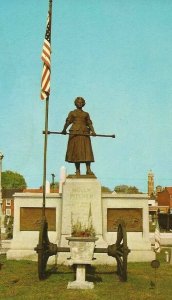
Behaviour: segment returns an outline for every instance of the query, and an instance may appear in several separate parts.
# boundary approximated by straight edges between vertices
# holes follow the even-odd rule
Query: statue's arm
[[[96,133],[94,129],[93,124],[90,118],[90,117],[88,113],[87,120],[87,126],[88,126],[90,130],[92,135],[96,135]]]
[[[67,132],[66,131],[69,125],[66,123],[65,124],[63,130],[61,132],[62,134],[66,134]]]
[[[67,118],[62,131],[61,133],[64,134],[68,133],[66,131],[69,125],[72,124],[73,121],[72,112],[70,112]]]
[[[93,135],[96,135],[96,133],[94,129],[93,125],[90,125],[89,127],[91,131],[92,136]]]

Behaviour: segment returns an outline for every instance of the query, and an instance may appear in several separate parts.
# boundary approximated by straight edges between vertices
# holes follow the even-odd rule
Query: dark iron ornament
[[[108,255],[113,257],[116,258],[117,264],[117,274],[120,278],[123,281],[127,281],[127,259],[128,255],[130,252],[130,250],[127,245],[127,235],[125,226],[124,222],[122,222],[118,225],[117,238],[116,243],[108,246]]]
[[[57,252],[57,245],[49,242],[48,235],[48,224],[46,218],[43,218],[41,222],[41,225],[39,235],[39,241],[38,245],[33,249],[37,252],[38,256],[38,276],[40,280],[45,279],[46,277],[46,270],[47,262],[49,257],[56,254]]]
[[[119,277],[121,281],[127,281],[127,258],[130,251],[130,250],[127,245],[127,235],[124,223],[122,222],[121,222],[118,227],[116,244],[110,245],[106,248],[96,248],[94,249],[94,253],[106,253],[110,256],[114,257],[116,259],[117,263],[117,274]],[[53,255],[55,255],[59,252],[70,252],[70,248],[68,247],[57,247],[57,245],[50,242],[48,238],[48,224],[46,218],[42,218],[41,226],[39,234],[39,241],[38,245],[33,249],[37,252],[38,256],[38,276],[40,280],[42,280],[46,278],[46,269],[48,258]]]
[[[155,270],[154,277],[154,281],[151,280],[150,283],[150,289],[158,288],[157,287],[157,272],[156,272],[159,267],[160,267],[160,263],[159,260],[156,259],[151,262],[151,267]]]
[[[153,260],[151,263],[151,267],[155,269],[159,268],[160,267],[160,263],[159,260]]]

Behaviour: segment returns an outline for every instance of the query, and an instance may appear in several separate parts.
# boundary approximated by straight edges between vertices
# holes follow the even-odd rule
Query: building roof
[[[41,187],[37,189],[35,188],[28,188],[23,190],[24,193],[42,193],[43,191],[42,187]],[[59,189],[55,188],[53,189],[52,187],[50,190],[51,193],[58,193],[59,191]]]
[[[38,189],[34,188],[26,188],[28,189],[24,189],[23,192],[25,193],[29,192],[27,193],[42,193],[43,192],[42,188],[36,188]]]
[[[7,198],[12,198],[15,193],[23,193],[21,192],[28,193],[41,193],[43,192],[42,188],[37,188],[39,189],[34,188],[36,189],[2,189],[2,199]],[[55,189],[51,189],[50,192],[53,193],[58,193],[59,191],[56,187]]]

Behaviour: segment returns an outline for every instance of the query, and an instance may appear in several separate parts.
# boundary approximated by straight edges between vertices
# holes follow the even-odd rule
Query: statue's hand
[[[92,131],[91,135],[93,136],[97,136],[96,135],[95,131]]]
[[[61,134],[66,135],[67,133],[65,129],[64,128],[61,132]]]

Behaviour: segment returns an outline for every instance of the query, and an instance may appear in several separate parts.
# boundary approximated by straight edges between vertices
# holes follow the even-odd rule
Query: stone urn
[[[74,237],[70,236],[72,237],[66,237],[66,238],[69,242],[70,251],[71,255],[72,262],[75,264],[90,264],[93,258],[94,252],[95,242],[99,239],[96,237]]]
[[[86,281],[86,266],[87,264],[91,264],[93,258],[94,252],[95,243],[98,238],[94,237],[66,237],[66,238],[69,242],[72,264],[76,264],[76,280],[68,283],[68,289],[91,289],[95,288],[93,282],[90,282]]]

